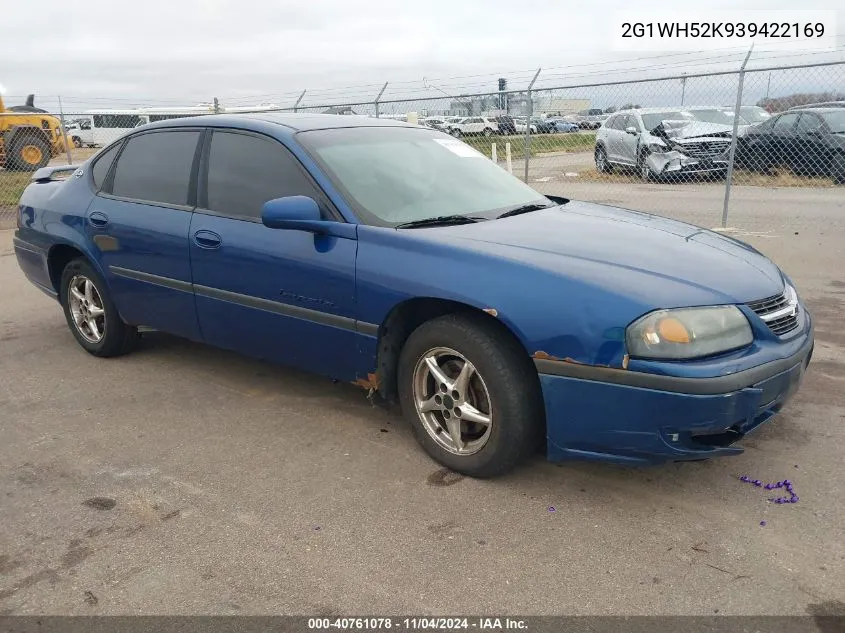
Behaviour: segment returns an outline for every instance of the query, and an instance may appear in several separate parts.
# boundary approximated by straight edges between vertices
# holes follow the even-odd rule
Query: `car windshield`
[[[647,130],[652,130],[658,126],[663,120],[684,121],[694,121],[695,117],[692,112],[676,110],[669,110],[661,112],[641,114],[644,125]]]
[[[550,204],[546,198],[461,141],[431,129],[398,127],[354,127],[303,132],[296,137],[321,165],[336,186],[343,191],[361,219],[368,224],[387,226],[442,216],[455,215],[494,218],[505,210],[532,203]]]
[[[768,120],[771,118],[771,114],[762,108],[757,106],[751,106],[747,107],[741,107],[740,112],[741,118],[748,123],[753,124],[760,123]]]
[[[819,112],[820,115],[826,123],[832,133],[845,133],[845,109],[841,110],[823,112]]]
[[[691,111],[691,113],[696,120],[704,122],[729,125],[733,125],[734,119],[734,110],[710,109],[696,109]]]

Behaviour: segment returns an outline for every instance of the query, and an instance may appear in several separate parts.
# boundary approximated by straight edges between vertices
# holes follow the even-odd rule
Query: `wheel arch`
[[[481,308],[459,301],[434,297],[413,297],[394,306],[380,325],[378,331],[376,382],[380,395],[388,401],[396,401],[398,394],[397,382],[399,358],[404,345],[414,330],[430,320],[449,314],[467,314],[493,327],[517,344],[524,353],[526,359],[530,360],[530,355],[522,340],[513,327],[499,316],[495,308]]]
[[[67,264],[74,259],[81,258],[86,260],[102,278],[108,286],[108,280],[99,262],[81,247],[75,244],[63,241],[55,244],[49,248],[47,255],[47,264],[50,281],[55,291],[60,295],[60,285],[62,273]]]

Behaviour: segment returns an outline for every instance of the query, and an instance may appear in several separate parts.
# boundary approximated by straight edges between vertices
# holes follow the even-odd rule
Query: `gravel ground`
[[[147,334],[138,353],[104,361],[85,354],[70,335],[58,305],[25,281],[11,252],[11,231],[0,232],[0,506],[0,614],[402,614],[806,614],[845,608],[845,472],[842,467],[845,442],[845,276],[845,201],[840,191],[737,190],[733,234],[767,253],[793,277],[817,320],[817,348],[803,388],[783,414],[743,442],[748,451],[736,458],[635,469],[586,463],[548,464],[540,456],[507,477],[480,482],[443,471],[419,449],[397,413],[371,405],[359,389],[163,335]],[[646,208],[717,227],[722,203],[718,185],[587,187],[549,184],[546,190]],[[761,491],[736,480],[743,473],[769,481],[791,478],[802,501],[786,507],[767,504]]]

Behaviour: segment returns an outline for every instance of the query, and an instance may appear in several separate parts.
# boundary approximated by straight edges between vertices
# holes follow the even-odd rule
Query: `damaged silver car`
[[[734,113],[722,108],[683,108],[669,109],[648,108],[621,111],[613,115],[596,134],[595,163],[598,170],[607,173],[616,168],[635,168],[644,181],[690,174],[724,177],[727,168]]]

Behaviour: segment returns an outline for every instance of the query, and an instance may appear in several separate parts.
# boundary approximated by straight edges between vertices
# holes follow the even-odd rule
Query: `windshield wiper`
[[[438,226],[457,225],[473,223],[479,222],[483,218],[477,218],[461,215],[446,215],[400,223],[393,228],[414,228],[430,226]]]
[[[504,218],[549,208],[559,205],[551,204],[532,203],[517,207],[505,212],[498,216],[498,219]]]

